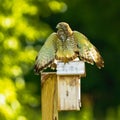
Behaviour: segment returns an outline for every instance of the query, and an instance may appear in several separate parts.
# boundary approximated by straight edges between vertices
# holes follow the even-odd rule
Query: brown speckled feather
[[[91,43],[90,42],[84,35],[79,32],[75,31],[73,32],[74,36],[74,37],[77,42],[78,47],[79,51],[79,56],[81,60],[87,62],[91,64],[95,64],[93,63],[95,62],[98,68],[104,67],[104,63],[103,59],[100,54],[96,47]]]
[[[48,38],[45,43],[40,50],[37,57],[36,58],[34,70],[37,74],[38,73],[41,71],[54,61],[56,52],[56,42],[58,38],[57,37],[56,33],[52,33]]]

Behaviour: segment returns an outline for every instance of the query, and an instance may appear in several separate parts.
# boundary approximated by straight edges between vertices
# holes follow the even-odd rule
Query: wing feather
[[[94,64],[94,62],[95,62],[98,68],[104,67],[104,63],[103,59],[100,54],[96,47],[91,43],[90,42],[87,38],[88,37],[85,37],[82,33],[75,31],[73,33],[74,37],[77,42],[79,54],[80,59],[84,61],[89,63]]]
[[[57,36],[56,33],[52,33],[47,39],[46,41],[40,50],[37,57],[36,57],[34,70],[37,74],[38,73],[44,69],[46,67],[51,64],[54,60],[55,59],[56,47]]]

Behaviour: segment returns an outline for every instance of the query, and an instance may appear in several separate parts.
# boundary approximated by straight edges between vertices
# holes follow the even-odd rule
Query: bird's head
[[[58,23],[56,27],[57,29],[61,29],[65,31],[66,30],[70,27],[69,26],[66,22],[62,22]]]
[[[59,23],[58,23],[56,27],[58,30],[58,34],[61,33],[65,35],[67,37],[71,35],[72,35],[72,31],[69,25],[70,24],[68,24],[65,22],[61,22]]]

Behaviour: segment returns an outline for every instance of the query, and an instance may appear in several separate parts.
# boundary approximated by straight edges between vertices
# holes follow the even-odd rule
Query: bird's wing
[[[35,65],[34,69],[36,73],[39,73],[41,71],[50,64],[52,63],[55,58],[56,48],[56,42],[58,38],[57,37],[56,33],[52,33],[47,39],[45,43],[40,50],[37,57],[36,58]]]
[[[98,68],[104,67],[104,62],[99,52],[95,46],[91,43],[90,42],[82,33],[75,31],[73,31],[73,33],[74,37],[77,42],[79,55],[81,60],[82,60],[89,63],[94,64],[94,62],[95,62]]]

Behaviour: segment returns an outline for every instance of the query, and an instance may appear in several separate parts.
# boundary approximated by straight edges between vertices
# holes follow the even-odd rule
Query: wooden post
[[[65,64],[61,62],[58,62],[57,65],[57,73],[53,73],[49,72],[50,73],[45,73],[45,72],[41,74],[42,92],[42,120],[58,120],[58,110],[79,110],[81,106],[81,97],[80,80],[81,76],[85,76],[85,66],[84,62],[80,61],[72,61],[70,62]]]
[[[58,116],[57,103],[57,77],[56,73],[52,73],[48,72],[50,73],[42,73],[41,75],[42,89],[41,93],[42,91],[42,120],[58,120]]]

